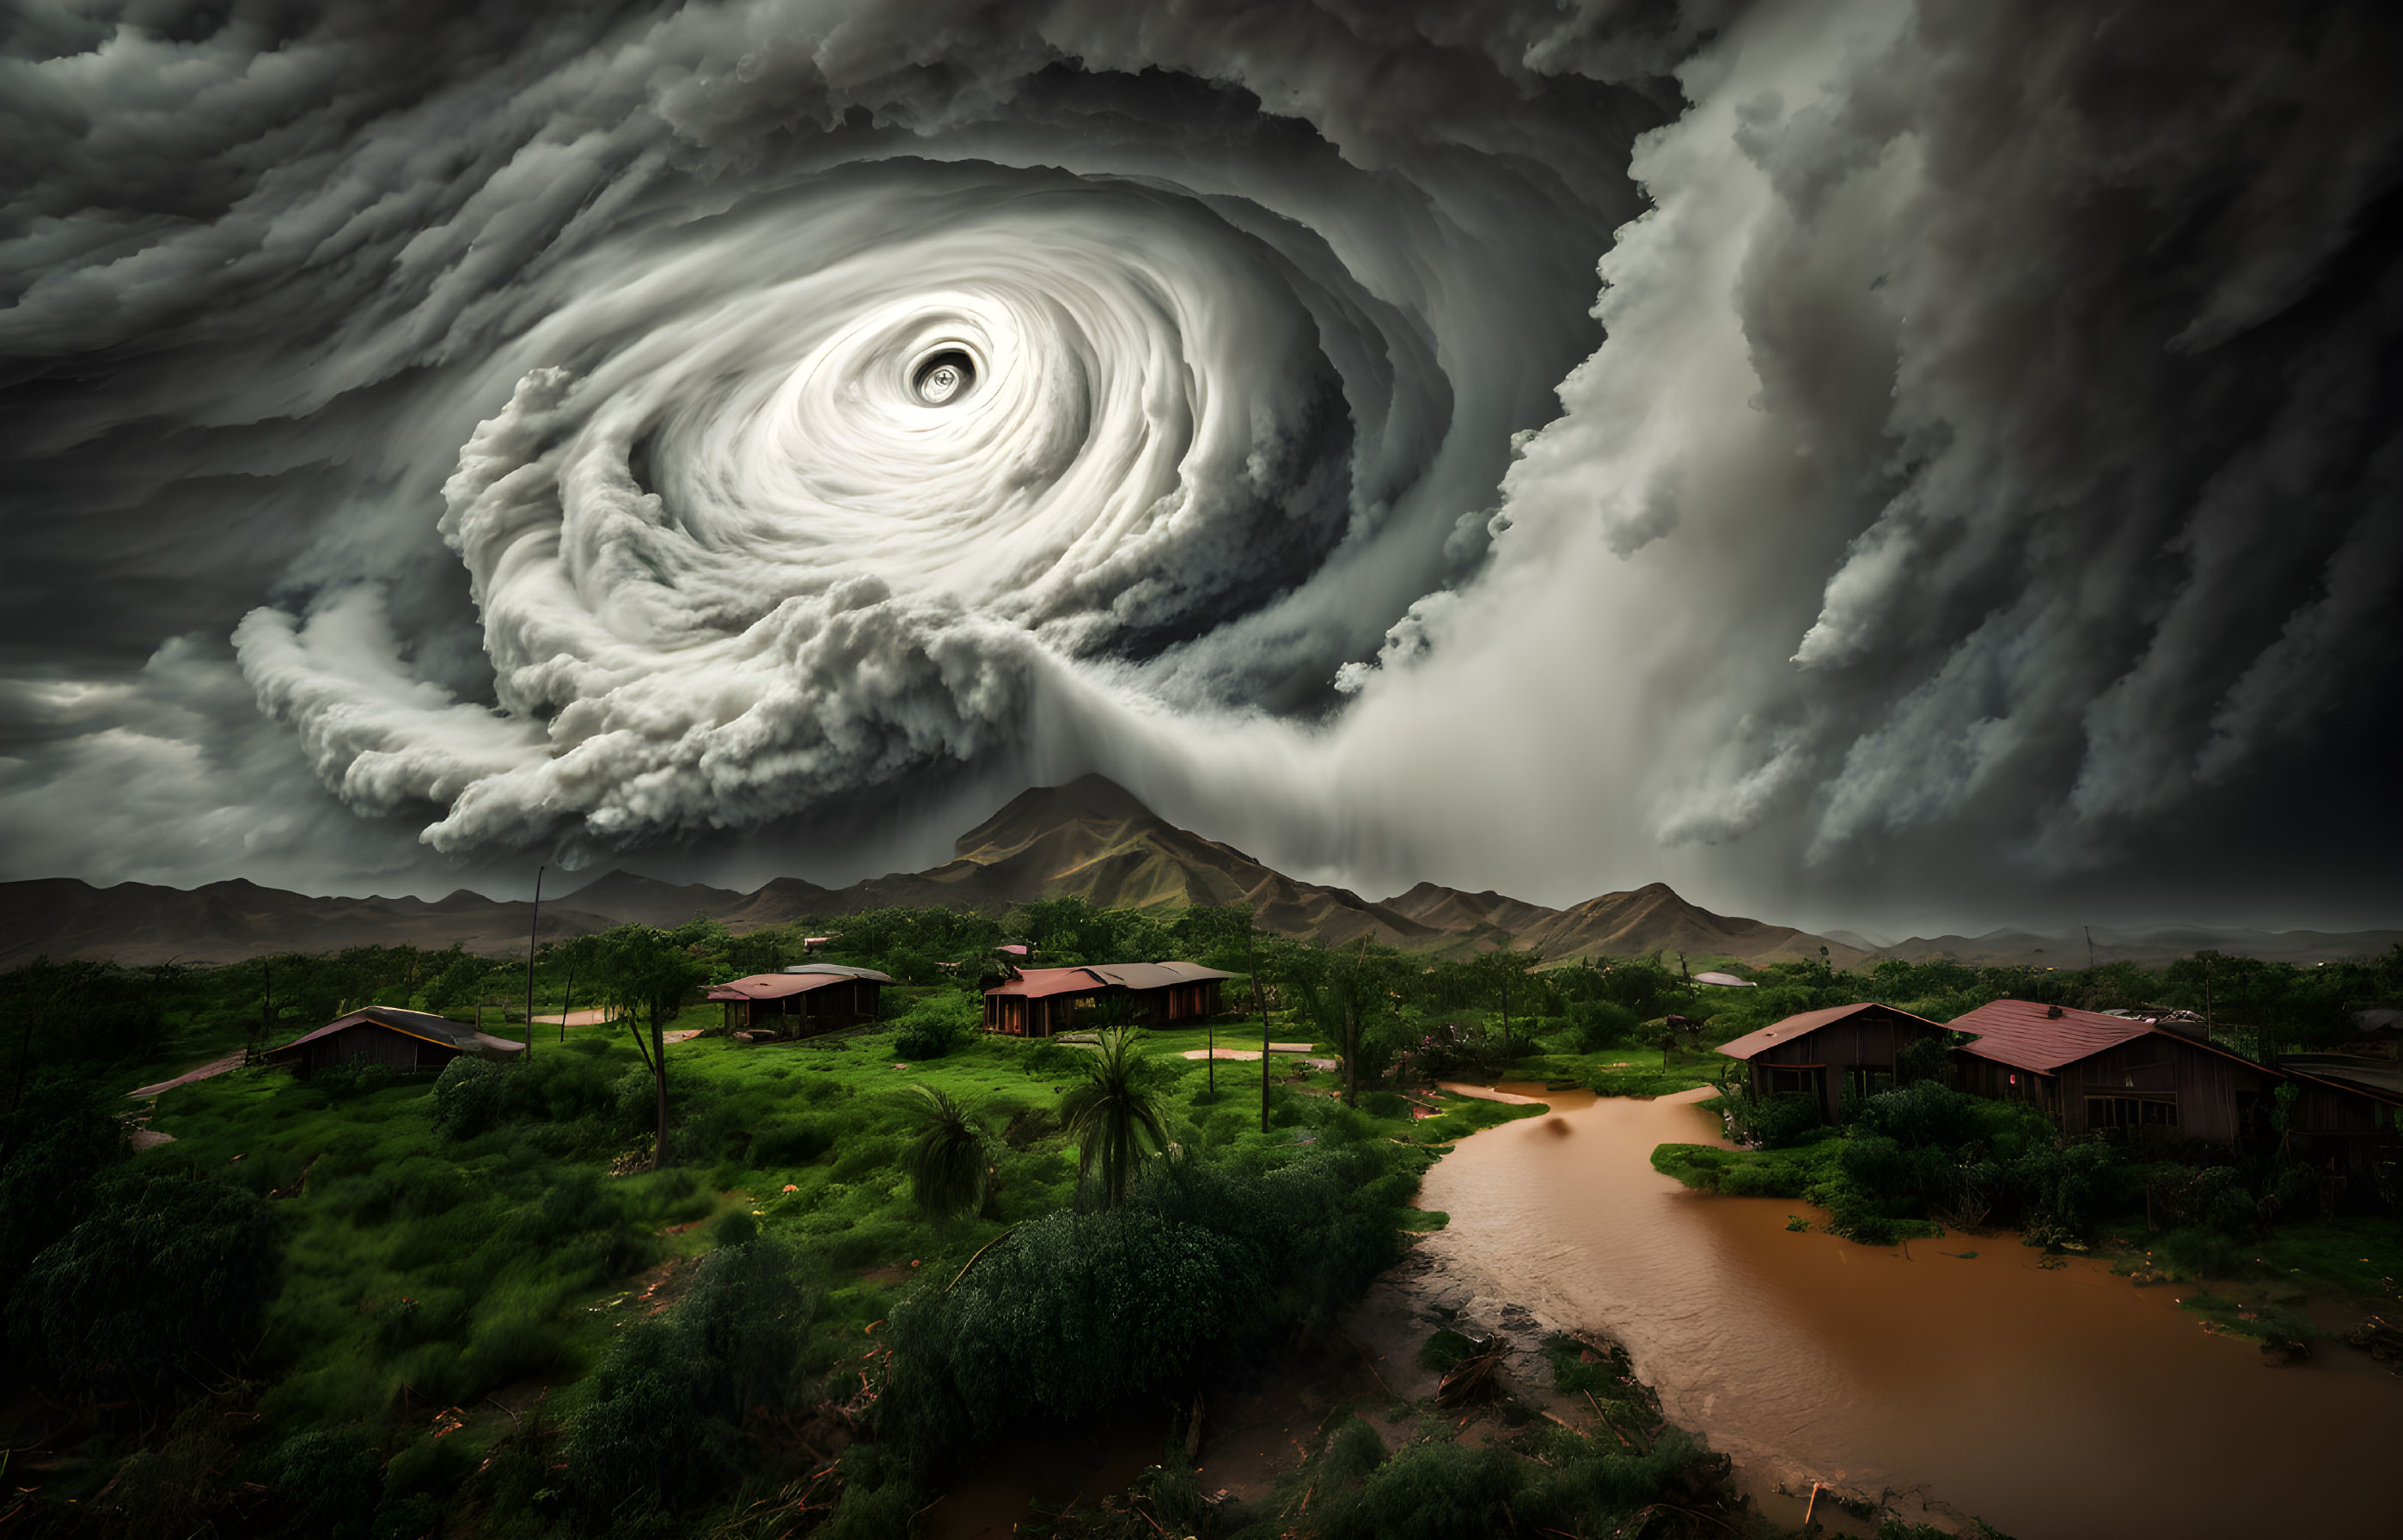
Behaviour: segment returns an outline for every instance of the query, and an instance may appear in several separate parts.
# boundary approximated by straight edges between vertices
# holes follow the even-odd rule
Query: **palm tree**
[[[913,1196],[920,1210],[931,1219],[975,1214],[981,1208],[991,1186],[986,1134],[962,1103],[941,1090],[917,1083],[900,1092],[919,1128],[903,1155],[901,1166],[911,1181]]]
[[[1079,1144],[1079,1181],[1098,1188],[1103,1208],[1114,1208],[1125,1200],[1147,1142],[1153,1149],[1164,1149],[1168,1142],[1159,1098],[1146,1081],[1145,1061],[1134,1049],[1132,1030],[1117,1028],[1100,1032],[1089,1047],[1092,1057],[1085,1067],[1086,1080],[1069,1089],[1058,1108],[1067,1133]]]

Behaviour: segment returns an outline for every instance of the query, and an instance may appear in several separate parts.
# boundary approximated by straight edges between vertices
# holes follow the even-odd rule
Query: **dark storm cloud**
[[[1179,816],[1366,883],[1431,875],[1561,898],[1665,873],[1729,902],[2029,904],[2087,883],[2135,901],[2202,808],[2250,881],[2279,850],[2290,886],[2354,852],[2305,847],[2267,810],[2311,792],[2313,736],[2394,689],[2398,532],[2396,24],[2369,8],[1895,5],[1132,6],[1099,4],[740,5],[702,8],[23,7],[0,65],[0,352],[12,425],[5,811],[15,868],[202,877],[248,868],[221,831],[252,819],[335,872],[404,872],[527,848],[582,856],[764,823],[969,769],[1116,773]],[[111,776],[129,790],[80,833],[58,818]],[[913,394],[936,356],[969,361],[958,395]]]

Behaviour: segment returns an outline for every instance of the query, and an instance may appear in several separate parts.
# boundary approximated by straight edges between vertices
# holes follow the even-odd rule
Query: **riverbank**
[[[2254,1345],[2214,1335],[2165,1288],[2136,1288],[2099,1259],[2049,1256],[2009,1240],[1865,1246],[1789,1224],[1802,1207],[1789,1200],[1701,1196],[1651,1169],[1659,1144],[1727,1145],[1702,1091],[1650,1102],[1586,1098],[1551,1092],[1552,1113],[1468,1139],[1427,1173],[1419,1200],[1451,1221],[1414,1248],[1477,1296],[1518,1305],[1535,1319],[1624,1341],[1637,1375],[1659,1388],[1664,1413],[1733,1457],[1737,1484],[1765,1506],[1827,1480],[1859,1497],[1895,1493],[1938,1516],[1976,1514],[2007,1533],[2062,1538],[2169,1533],[2206,1540],[2280,1533],[2363,1537],[2387,1533],[2384,1445],[2403,1408],[2403,1385],[2362,1355],[2340,1350],[2291,1368],[2266,1370]],[[2246,1459],[2229,1461],[2220,1430],[2242,1424]]]

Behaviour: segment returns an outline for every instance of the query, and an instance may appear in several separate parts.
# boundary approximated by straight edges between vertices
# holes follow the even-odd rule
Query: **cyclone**
[[[2043,895],[2256,881],[2299,848],[2324,875],[2403,838],[2369,810],[2403,582],[2403,321],[2397,320],[2403,27],[2365,8],[2126,7],[2099,29],[2068,7],[1906,1],[1121,5],[827,0],[443,8],[35,1],[0,47],[0,385],[9,393],[7,630],[0,654],[0,827],[23,870],[177,878],[331,870],[436,889],[449,871],[693,851],[780,827],[866,828],[951,786],[974,802],[1092,770],[1293,870],[1369,885],[1431,877],[1562,902],[1661,876],[1731,904],[1954,891]],[[834,878],[940,856],[903,829]],[[2376,827],[2327,837],[2309,808],[2355,809]],[[2200,854],[2198,817],[2245,847]]]
[[[1257,656],[1198,677],[1191,657],[1228,623],[1305,584],[1347,537],[1372,538],[1381,510],[1354,503],[1355,422],[1379,426],[1393,411],[1391,371],[1341,374],[1320,342],[1354,360],[1390,358],[1397,342],[1367,325],[1359,294],[1320,291],[1272,246],[1186,201],[1122,185],[979,168],[889,164],[794,188],[767,211],[711,219],[585,283],[543,319],[527,349],[585,363],[533,368],[462,449],[439,528],[470,576],[502,710],[531,725],[518,763],[479,773],[462,801],[479,822],[579,801],[593,827],[612,833],[785,810],[938,756],[974,756],[1022,709],[1032,670],[1117,659],[1121,688],[1235,704],[1271,690],[1293,660]],[[1417,465],[1368,465],[1368,479],[1414,476]]]

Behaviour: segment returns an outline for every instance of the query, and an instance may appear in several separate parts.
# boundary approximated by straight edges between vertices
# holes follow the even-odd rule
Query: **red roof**
[[[1975,1036],[1962,1050],[2020,1069],[2045,1074],[2156,1032],[2150,1022],[2063,1006],[2056,1007],[2032,1002],[2007,999],[1992,1002],[1952,1020],[1951,1029]]]
[[[1021,970],[1019,977],[984,992],[1041,998],[1068,994],[1092,994],[1112,988],[1144,992],[1183,983],[1229,978],[1234,975],[1190,963],[1165,961],[1152,964],[1106,964]]]
[[[1938,1029],[1939,1024],[1872,1001],[1823,1008],[1791,1016],[1720,1047],[1719,1053],[1747,1061],[1763,1051],[1858,1014],[1870,1011],[1883,1012]]]
[[[888,977],[867,969],[840,972],[785,972],[750,976],[713,987],[705,998],[715,1001],[785,999],[832,984],[866,980],[882,983],[893,982]]]

